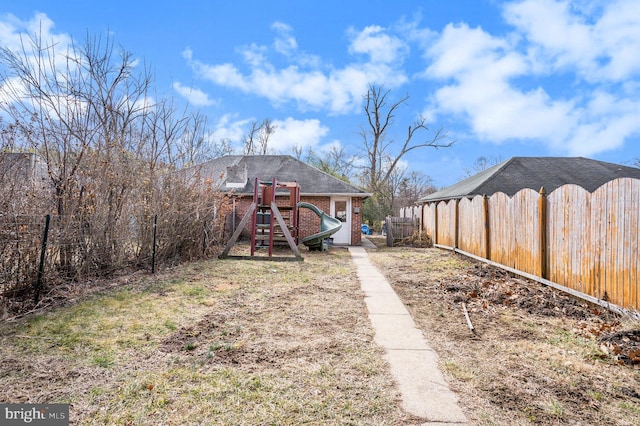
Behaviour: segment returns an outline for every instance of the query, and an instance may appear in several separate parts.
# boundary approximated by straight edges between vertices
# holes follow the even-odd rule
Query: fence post
[[[455,201],[454,210],[454,248],[459,248],[459,205],[460,199],[456,199]]]
[[[434,245],[439,243],[438,242],[438,201],[434,202],[434,230],[433,241]]]
[[[42,241],[41,248],[41,253],[39,267],[37,277],[35,284],[34,304],[38,304],[41,289],[43,272],[44,272],[44,266],[46,250],[49,228],[51,215],[47,214],[45,217],[45,224]]]
[[[486,259],[490,260],[490,248],[491,250],[490,241],[490,232],[489,213],[488,196],[484,193],[483,198],[484,223],[485,255]]]
[[[152,269],[151,271],[153,275],[155,273],[156,253],[156,246],[157,226],[157,214],[154,215],[153,236],[152,259]]]
[[[385,218],[386,232],[386,243],[388,247],[393,247],[394,240],[393,231],[393,223],[389,215]]]
[[[547,228],[547,202],[546,191],[544,187],[540,187],[538,204],[539,210],[539,237],[540,269],[540,277],[546,279],[548,278],[547,263],[547,240],[546,236]]]
[[[203,222],[203,237],[202,252],[203,256],[206,252],[207,244],[207,236],[206,219],[204,219]]]

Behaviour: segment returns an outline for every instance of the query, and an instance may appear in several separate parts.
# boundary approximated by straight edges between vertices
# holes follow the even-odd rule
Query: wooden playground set
[[[300,185],[296,182],[279,182],[274,178],[270,181],[261,181],[255,177],[253,200],[233,234],[219,257],[223,259],[230,258],[256,260],[286,260],[300,261],[304,260],[297,246],[301,243],[311,250],[327,251],[328,246],[326,240],[341,228],[342,222],[324,212],[312,204],[300,201]],[[299,234],[300,208],[311,209],[320,219],[320,229],[317,233],[301,238]],[[230,255],[230,251],[236,244],[247,225],[250,225],[250,255]],[[291,249],[292,256],[275,256],[274,247],[287,245]]]

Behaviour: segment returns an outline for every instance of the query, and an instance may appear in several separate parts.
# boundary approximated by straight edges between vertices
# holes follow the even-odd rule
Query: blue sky
[[[197,108],[207,116],[212,139],[229,138],[238,144],[252,122],[270,118],[276,126],[271,148],[284,153],[293,145],[312,147],[317,152],[339,143],[352,155],[361,155],[360,128],[366,123],[361,100],[369,84],[383,85],[394,97],[409,96],[408,104],[400,110],[389,138],[402,139],[409,124],[422,114],[433,129],[443,127],[456,142],[450,149],[422,149],[405,158],[407,167],[430,176],[438,188],[457,182],[480,156],[503,160],[515,156],[580,156],[626,164],[640,157],[640,0],[459,0],[221,1],[144,2],[113,0],[108,2],[8,0],[0,4],[0,44],[14,46],[18,34],[43,29],[47,36],[55,37],[60,43],[110,33],[116,42],[153,68],[157,93]]]

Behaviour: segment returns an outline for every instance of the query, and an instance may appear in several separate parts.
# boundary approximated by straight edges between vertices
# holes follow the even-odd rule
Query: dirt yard
[[[402,247],[386,248],[383,241],[374,237],[378,250],[369,252],[372,261],[382,270],[410,311],[419,327],[440,356],[441,364],[452,389],[459,395],[460,403],[474,423],[485,425],[539,424],[544,425],[640,425],[640,323],[630,318],[623,318],[569,297],[557,291],[444,250]],[[465,306],[475,333],[470,328],[465,316]]]

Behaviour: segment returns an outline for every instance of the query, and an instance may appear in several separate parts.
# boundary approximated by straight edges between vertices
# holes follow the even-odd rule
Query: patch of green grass
[[[171,331],[175,331],[177,328],[177,326],[173,320],[167,319],[164,323],[164,325],[167,329]]]
[[[93,356],[93,364],[103,368],[108,368],[114,365],[114,360],[112,355],[110,354],[98,354]]]
[[[598,352],[597,346],[594,342],[581,336],[575,334],[571,331],[556,328],[551,335],[546,338],[546,341],[549,345],[586,354],[594,351]]]
[[[108,393],[110,391],[104,386],[95,386],[90,389],[89,394],[92,398],[98,398]]]
[[[189,297],[199,298],[205,296],[207,292],[207,289],[200,285],[191,285],[193,286],[188,286],[183,289],[183,294]]]
[[[570,346],[577,344],[577,338],[572,332],[565,330],[559,330],[555,329],[553,334],[547,337],[546,342],[553,346],[565,347]]]
[[[587,394],[590,398],[594,400],[599,402],[604,400],[604,396],[602,393],[594,391],[588,391]]]
[[[561,402],[557,400],[550,400],[546,408],[547,412],[551,415],[557,418],[562,418],[565,414],[565,409]]]
[[[637,421],[636,422],[640,420],[640,404],[630,401],[623,401],[618,404],[619,408],[634,420]]]
[[[360,351],[360,353],[357,353],[355,359],[354,368],[361,373],[366,377],[371,377],[377,375],[381,373],[381,369],[379,364],[375,362],[375,359],[372,359],[378,354],[365,353],[365,351]]]
[[[198,309],[180,293],[204,294],[206,290],[200,283],[187,283],[181,278],[173,278],[164,282],[160,281],[153,283],[154,292],[140,291],[130,288],[125,288],[88,297],[75,305],[57,309],[45,315],[34,316],[16,329],[14,334],[25,336],[16,340],[16,344],[28,353],[38,353],[45,342],[48,346],[51,354],[59,353],[85,360],[86,363],[107,368],[113,365],[117,357],[103,354],[114,354],[123,349],[152,350],[162,336],[174,331],[179,327],[176,318],[197,313]],[[162,297],[158,294],[160,289],[164,290]]]
[[[467,381],[473,380],[475,378],[475,374],[471,371],[467,370],[454,361],[445,361],[442,365],[442,369],[458,380]]]
[[[536,417],[534,413],[534,409],[532,407],[528,407],[528,406],[523,409],[523,412],[528,420],[531,422],[535,422],[536,421]]]
[[[280,399],[279,394],[287,389],[277,386],[278,378],[268,374],[256,374],[244,373],[228,368],[201,371],[188,367],[179,367],[163,372],[152,372],[132,376],[110,395],[110,405],[118,409],[108,412],[99,412],[92,420],[99,423],[119,424],[137,419],[146,424],[152,423],[161,424],[180,422],[184,424],[247,424],[248,419],[253,419],[255,424],[283,424],[276,419],[286,419],[286,406],[289,402]],[[181,384],[180,390],[175,388],[176,382]]]
[[[498,424],[491,417],[489,413],[482,411],[484,412],[480,412],[479,417],[481,421],[483,426],[493,426]]]

